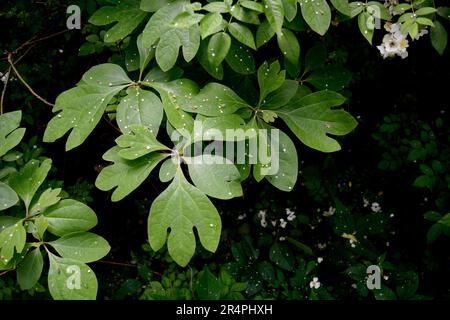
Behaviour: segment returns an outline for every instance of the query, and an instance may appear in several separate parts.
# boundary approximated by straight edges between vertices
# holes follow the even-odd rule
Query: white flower
[[[246,218],[248,216],[245,214],[241,214],[243,215],[239,215],[237,219],[240,220],[242,220]]]
[[[384,36],[383,40],[381,45],[376,47],[379,49],[381,55],[385,58],[399,56],[403,59],[408,56],[407,48],[409,47],[407,38],[407,33],[400,33],[400,26],[397,24],[386,23],[385,28],[389,33]]]
[[[390,14],[396,16],[394,15],[399,15],[403,13],[403,11],[394,11],[395,4],[396,5],[398,5],[398,0],[385,0],[384,6],[387,8]]]
[[[284,237],[279,237],[279,241],[284,241],[287,239]]]
[[[267,226],[267,221],[265,220],[261,220],[261,222],[260,222],[262,227],[266,228]]]
[[[273,227],[275,227],[277,223],[277,221],[276,220],[272,220],[271,223]]]
[[[258,213],[258,219],[259,217],[261,221],[260,222],[262,227],[267,227],[266,214],[266,210],[260,210]]]
[[[381,211],[381,205],[380,207],[379,203],[375,202],[373,202],[371,206],[371,210],[375,213],[377,213]]]
[[[9,76],[9,72],[7,72],[4,74],[0,72],[0,81],[1,81],[6,84],[7,81]]]
[[[323,244],[319,243],[318,242],[317,246],[319,250],[322,250],[326,248],[326,243]]]
[[[330,206],[328,210],[329,211],[324,211],[323,214],[323,216],[328,217],[333,216],[336,210],[336,209]]]
[[[317,289],[321,286],[321,282],[320,284],[318,277],[314,277],[312,281],[310,283],[310,287],[311,289],[315,288],[313,289]]]
[[[352,248],[355,248],[356,246],[355,240],[354,242],[351,238],[349,241],[349,242]]]
[[[323,258],[322,257],[318,257],[317,260],[318,263],[321,264],[319,263],[323,262]]]
[[[357,285],[358,284],[354,283],[352,285],[351,283],[351,287],[354,289],[357,289]]]
[[[286,228],[287,224],[287,220],[286,222],[282,217],[279,221],[280,221],[280,225],[282,228]]]
[[[389,276],[385,275],[383,277],[385,281],[386,279],[386,282],[389,278]]]
[[[363,197],[363,201],[364,205],[362,206],[366,207],[370,204],[369,200],[368,200],[364,198]]]
[[[292,211],[288,208],[286,208],[287,220],[289,221],[293,221],[296,217],[295,212]]]
[[[422,28],[424,29],[421,29],[415,37],[414,39],[417,40],[421,39],[419,38],[421,37],[427,34],[428,34],[428,30],[426,28]]]

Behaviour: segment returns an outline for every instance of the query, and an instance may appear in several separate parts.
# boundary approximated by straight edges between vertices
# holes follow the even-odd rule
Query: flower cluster
[[[400,30],[400,25],[390,23],[386,23],[384,27],[388,32],[383,38],[382,44],[377,47],[384,58],[399,56],[403,59],[407,57],[408,55],[407,49],[409,46],[407,38],[407,33],[402,33]]]
[[[261,226],[265,228],[266,226],[267,228],[266,214],[266,210],[260,210],[258,213],[258,217],[260,220]]]

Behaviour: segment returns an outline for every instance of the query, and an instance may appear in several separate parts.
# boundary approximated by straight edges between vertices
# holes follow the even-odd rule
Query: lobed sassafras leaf
[[[263,63],[258,70],[258,81],[260,89],[260,103],[263,103],[264,98],[270,93],[276,90],[282,86],[284,82],[286,73],[284,70],[280,72],[280,65],[278,61],[276,61],[269,65],[266,61]]]
[[[217,155],[206,155],[190,158],[188,166],[189,170],[189,174],[196,187],[206,194],[212,197],[224,200],[233,199],[231,198],[242,196],[243,194],[242,188],[240,183],[241,177],[239,172],[233,163],[229,160]]]
[[[22,115],[21,111],[15,111],[0,115],[0,158],[20,143],[25,133],[25,128],[19,128]]]
[[[204,248],[212,252],[216,251],[220,239],[221,227],[221,220],[217,210],[205,194],[195,187],[188,183],[183,174],[180,167],[177,172],[170,186],[156,198],[151,207],[148,222],[148,231],[150,246],[156,251],[160,249],[167,240],[168,250],[173,259],[181,266],[186,266],[194,254],[196,245],[196,241],[193,228],[195,227],[198,233],[200,241]],[[171,232],[167,235],[169,227]]]
[[[146,12],[140,9],[140,0],[121,0],[117,6],[105,6],[96,11],[89,20],[90,23],[100,26],[108,25],[114,22],[118,22],[112,28],[107,31],[104,37],[104,41],[112,43],[121,40],[133,32],[136,28],[145,18],[147,14]]]
[[[116,141],[117,145],[123,149],[119,151],[119,155],[123,158],[127,160],[134,160],[141,157],[151,153],[155,151],[161,151],[163,150],[170,151],[170,149],[157,141],[156,137],[151,130],[141,125],[132,125],[131,130],[132,134],[125,134],[117,138]]]
[[[154,153],[146,155],[135,160],[127,160],[118,155],[122,148],[115,146],[104,154],[103,158],[108,161],[114,162],[115,163],[103,169],[97,178],[95,183],[96,187],[103,191],[107,191],[116,188],[112,195],[112,201],[116,202],[121,200],[142,184],[154,168],[164,159],[169,155]]]
[[[291,103],[276,112],[294,133],[305,145],[323,152],[333,152],[341,149],[339,143],[327,135],[330,134],[340,136],[345,135],[352,131],[357,125],[356,120],[348,113],[341,109],[332,109],[332,107],[340,106],[345,102],[345,98],[339,94],[331,91],[322,91],[310,94],[298,99],[292,99]]]

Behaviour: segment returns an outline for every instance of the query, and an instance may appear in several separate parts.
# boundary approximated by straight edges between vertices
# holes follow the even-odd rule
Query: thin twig
[[[5,75],[3,75],[5,78],[4,82],[4,86],[2,92],[0,100],[0,115],[4,114],[3,113],[4,107],[4,99],[7,87],[9,80],[11,69],[11,67],[9,67],[9,68]]]
[[[5,271],[0,273],[0,276],[2,276],[14,270],[12,269],[8,270]]]
[[[130,267],[136,268],[137,266],[133,264],[118,262],[104,260],[101,260],[97,261],[97,262],[106,264],[119,266]]]
[[[28,45],[31,45],[36,43],[42,41],[52,38],[65,33],[69,31],[70,30],[66,29],[46,36],[40,38],[29,42]]]
[[[22,77],[15,67],[13,62],[12,59],[12,55],[11,52],[8,56],[8,61],[14,72],[18,78],[33,95],[41,101],[47,105],[51,106],[55,106],[54,105],[43,98],[34,91],[31,87]]]

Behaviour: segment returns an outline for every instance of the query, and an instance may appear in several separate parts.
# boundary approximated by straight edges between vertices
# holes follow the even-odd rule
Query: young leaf
[[[17,271],[17,280],[22,290],[27,290],[32,288],[37,283],[41,276],[43,268],[43,257],[41,252],[39,248],[36,248],[28,253],[23,260],[18,266]]]
[[[117,123],[123,134],[127,134],[131,133],[131,125],[142,125],[149,129],[155,136],[157,135],[163,118],[164,112],[163,106],[161,100],[152,92],[136,87],[130,87],[127,91],[127,95],[121,101],[117,108]]]
[[[162,144],[158,142],[155,136],[150,130],[145,127],[141,125],[132,125],[131,128],[132,134],[125,134],[117,138],[116,141],[117,145],[123,149],[119,151],[119,155],[123,158],[127,160],[134,160],[141,157],[156,151],[167,150],[165,151],[170,151],[170,149]]]
[[[275,61],[269,66],[267,62],[263,63],[258,70],[258,81],[260,89],[260,103],[263,102],[264,98],[270,93],[276,90],[281,87],[284,82],[285,78],[285,71],[280,71],[280,65],[278,61]]]
[[[30,215],[32,216],[40,213],[44,211],[46,208],[51,206],[59,202],[61,198],[58,196],[61,192],[61,188],[54,189],[48,188],[50,189],[45,190],[40,196],[38,201],[34,204],[33,205],[30,211]]]
[[[19,128],[22,114],[21,111],[15,111],[0,115],[0,158],[20,143],[25,133],[25,128]]]
[[[208,59],[212,66],[216,66],[220,65],[227,55],[230,49],[231,43],[231,39],[229,35],[223,32],[214,34],[210,39],[207,47],[208,55]]]
[[[95,234],[87,232],[77,232],[68,234],[54,241],[47,243],[50,245],[64,258],[72,259],[86,263],[93,262],[99,260],[108,254],[110,247],[107,241],[103,238]]]
[[[50,267],[48,275],[48,285],[51,296],[56,300],[95,300],[97,295],[98,285],[97,279],[93,271],[88,266],[81,262],[76,260],[61,258],[49,252],[48,252]]]
[[[340,136],[345,135],[352,131],[357,125],[356,121],[352,116],[342,109],[331,109],[332,107],[341,106],[346,99],[337,93],[330,91],[319,91],[305,96],[299,100],[293,99],[291,103],[276,112],[285,121],[288,126],[294,133],[305,145],[323,152],[333,152],[341,149],[339,143],[327,135],[330,134]]]
[[[250,29],[244,25],[240,23],[233,22],[229,24],[228,29],[231,35],[237,40],[247,46],[255,50],[256,50],[256,47],[254,38],[252,33]]]
[[[358,17],[358,24],[360,31],[362,34],[370,44],[372,44],[372,40],[374,33],[374,17],[367,12],[362,12]]]
[[[221,65],[217,66],[213,66],[209,61],[208,54],[207,45],[206,41],[202,41],[200,45],[199,51],[197,57],[197,58],[200,64],[208,73],[210,75],[216,79],[221,80],[223,79],[223,66]]]
[[[97,223],[97,218],[94,211],[83,203],[70,199],[65,199],[45,210],[43,214],[47,218],[48,224],[48,231],[54,235],[61,236],[74,232],[87,231],[94,227]]]
[[[300,0],[301,8],[302,15],[307,24],[310,26],[312,30],[323,36],[329,28],[331,21],[331,11],[329,6],[326,0],[318,0],[312,1],[304,0]]]
[[[236,5],[232,5],[229,11],[233,17],[234,18],[242,22],[252,24],[258,25],[260,23],[257,12],[244,8],[239,4],[234,4]]]
[[[114,147],[104,154],[103,158],[108,161],[114,162],[114,164],[107,167],[102,170],[97,178],[95,183],[96,187],[103,191],[107,191],[117,187],[112,194],[112,201],[116,202],[121,200],[142,184],[151,172],[162,160],[168,156],[157,153],[153,153],[139,158],[135,160],[127,160],[122,158],[119,154],[120,150],[123,150],[119,147]]]
[[[287,20],[290,22],[293,21],[297,14],[297,4],[298,0],[282,0],[282,2],[286,19]]]
[[[140,10],[140,0],[127,0],[119,2],[117,6],[105,6],[96,11],[89,20],[90,23],[99,26],[107,25],[117,21],[117,24],[107,31],[103,40],[110,43],[118,41],[123,39],[135,30],[135,28],[143,21],[147,14],[145,11]]]
[[[197,294],[200,299],[209,300],[218,300],[220,297],[222,286],[220,280],[215,277],[209,270],[206,266],[204,270],[199,273],[198,282],[195,289]]]
[[[282,0],[263,0],[264,10],[265,15],[273,30],[279,35],[281,35],[285,12],[283,6]]]
[[[297,92],[299,86],[297,81],[293,80],[285,80],[281,86],[281,87],[276,90],[268,95],[264,100],[263,104],[261,105],[261,109],[267,110],[267,109],[271,110],[275,110],[285,105],[294,97]]]
[[[11,226],[4,229],[0,232],[0,258],[3,263],[8,263],[14,255],[14,248],[17,253],[21,253],[25,247],[26,239],[26,232],[23,226],[21,220]]]
[[[0,211],[6,210],[7,209],[15,205],[19,200],[19,198],[16,192],[10,187],[4,183],[0,181]]]
[[[212,197],[224,200],[233,199],[231,198],[242,196],[243,194],[242,188],[240,182],[240,173],[231,161],[217,155],[206,155],[190,158],[188,164],[189,174],[195,186],[206,194]]]
[[[176,262],[182,266],[186,266],[195,252],[196,242],[193,228],[196,227],[201,243],[205,249],[212,252],[216,251],[220,239],[221,225],[221,219],[216,209],[204,193],[195,187],[188,183],[180,169],[178,169],[174,179],[169,187],[156,198],[151,207],[148,222],[148,232],[150,244],[153,250],[157,251],[163,246],[167,238],[168,249],[169,253]],[[169,236],[167,237],[168,228],[171,230]]]
[[[52,159],[46,159],[41,163],[36,160],[32,160],[22,167],[20,171],[10,176],[9,184],[17,193],[24,202],[27,210],[28,209],[33,197],[41,184],[43,183],[51,167]]]
[[[173,158],[165,160],[161,166],[159,173],[159,177],[161,181],[163,183],[171,181],[174,177],[176,173],[177,169],[177,165]]]

